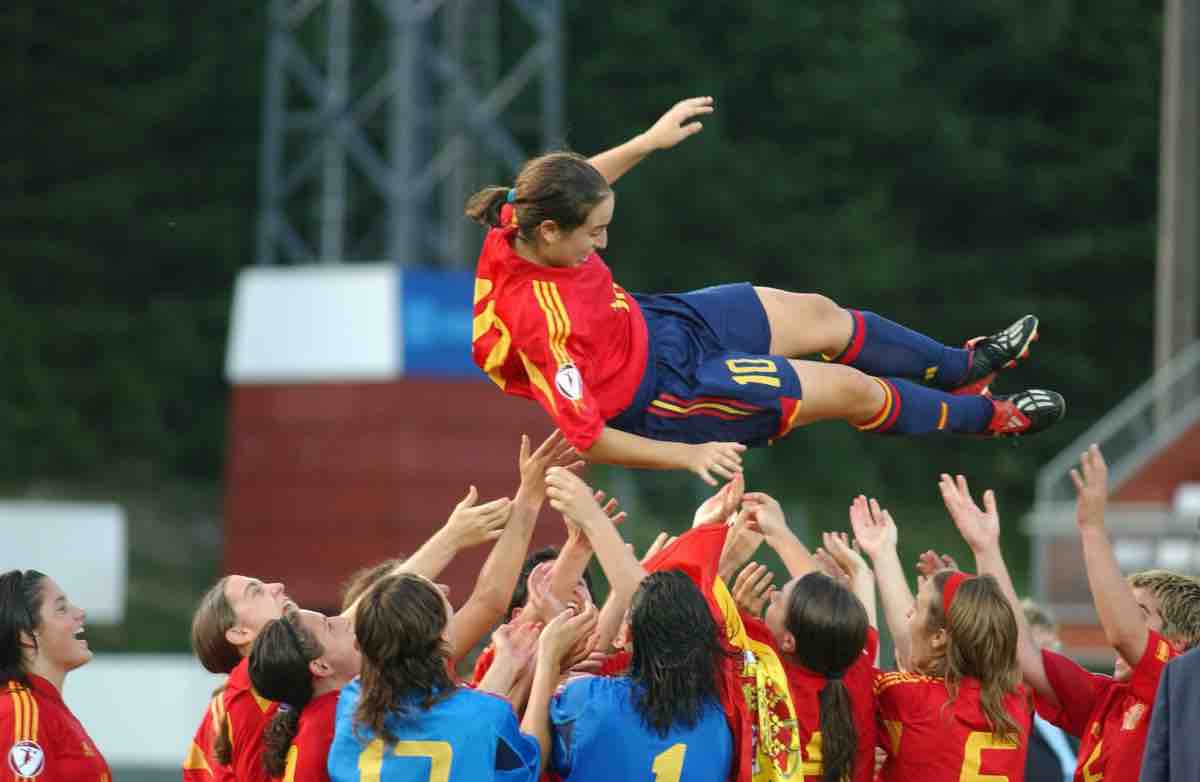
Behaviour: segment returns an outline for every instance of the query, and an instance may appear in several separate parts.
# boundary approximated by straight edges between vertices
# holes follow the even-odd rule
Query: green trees
[[[738,4],[622,2],[568,5],[568,144],[594,152],[639,130],[679,97],[712,93],[719,107],[701,136],[642,167],[622,182],[609,259],[622,283],[635,290],[676,290],[735,280],[825,292],[843,304],[877,310],[952,343],[995,328],[1030,310],[1042,315],[1045,334],[1032,363],[1002,386],[1045,385],[1063,391],[1071,407],[1062,427],[1017,449],[992,443],[869,439],[834,425],[810,428],[751,461],[763,482],[839,506],[860,489],[915,502],[932,500],[936,469],[968,470],[1011,497],[1029,499],[1035,466],[1121,398],[1150,368],[1160,30],[1159,3],[1115,0],[1101,12],[1073,2],[940,4],[871,0],[830,5],[758,0]],[[5,253],[0,275],[0,464],[9,483],[152,466],[155,473],[212,479],[220,474],[226,392],[220,376],[230,292],[235,271],[252,260],[265,4],[190,6],[183,12],[156,4],[124,3],[112,10],[25,1],[0,11],[8,113],[0,127]]]

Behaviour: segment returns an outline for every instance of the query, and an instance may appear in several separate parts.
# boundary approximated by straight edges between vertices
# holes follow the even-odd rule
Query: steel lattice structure
[[[471,264],[479,233],[462,215],[464,199],[480,185],[510,180],[530,152],[561,143],[564,105],[561,0],[270,0],[260,168],[260,206],[256,259],[261,264],[376,260],[456,266]]]

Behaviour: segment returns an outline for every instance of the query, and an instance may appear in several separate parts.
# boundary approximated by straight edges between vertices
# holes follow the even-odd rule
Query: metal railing
[[[1196,342],[1181,352],[1115,408],[1082,434],[1038,472],[1035,507],[1031,518],[1054,516],[1057,507],[1075,502],[1075,490],[1068,471],[1077,464],[1081,453],[1092,443],[1099,444],[1109,465],[1110,487],[1117,487],[1200,418],[1200,342]]]

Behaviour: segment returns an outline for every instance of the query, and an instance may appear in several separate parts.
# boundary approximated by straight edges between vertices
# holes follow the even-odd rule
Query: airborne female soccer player
[[[822,295],[793,293],[741,283],[681,294],[644,296],[625,292],[596,251],[605,249],[616,202],[611,184],[652,151],[672,147],[701,129],[694,117],[713,111],[711,97],[681,100],[641,136],[588,160],[572,153],[550,153],[527,162],[512,187],[487,187],[470,198],[465,214],[489,228],[476,270],[472,355],[479,366],[504,392],[536,400],[587,460],[633,467],[692,470],[712,485],[739,469],[745,444],[761,445],[787,434],[794,426],[840,418],[867,432],[918,435],[940,432],[1002,436],[1030,434],[1051,426],[1063,416],[1066,402],[1054,391],[1031,390],[992,398],[986,388],[996,373],[1025,357],[1038,332],[1038,319],[1028,315],[992,336],[972,339],[964,349],[952,348],[873,313],[844,309]],[[820,352],[830,363],[798,360]]]
[[[62,692],[67,673],[89,662],[93,656],[86,642],[77,636],[84,626],[85,612],[71,603],[55,581],[35,570],[12,570],[0,575],[0,680],[5,688],[0,698],[0,780],[38,780],[42,782],[111,782],[109,767],[83,727],[63,701]]]

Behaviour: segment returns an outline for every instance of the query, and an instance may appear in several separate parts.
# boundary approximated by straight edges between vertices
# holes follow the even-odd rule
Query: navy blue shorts
[[[763,445],[787,432],[794,422],[802,397],[799,379],[788,358],[769,354],[770,330],[766,314],[752,286],[748,282],[711,287],[684,294],[646,295],[634,294],[646,319],[649,335],[649,353],[646,371],[631,406],[607,423],[617,429],[657,440],[696,443],[715,441],[738,441],[752,446]]]

